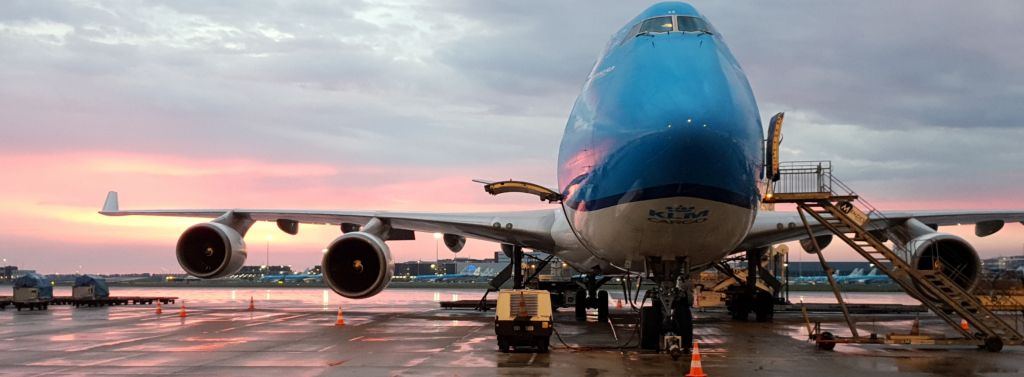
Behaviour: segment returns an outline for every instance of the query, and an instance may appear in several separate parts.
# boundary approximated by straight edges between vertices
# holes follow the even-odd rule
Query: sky
[[[525,196],[491,197],[470,179],[523,179],[553,186],[558,143],[573,101],[606,39],[649,4],[643,1],[348,1],[326,2],[258,1],[216,2],[193,0],[126,2],[0,1],[0,243],[0,256],[8,263],[49,273],[180,272],[173,251],[177,237],[198,219],[110,218],[96,214],[108,189],[120,191],[122,208],[277,208],[436,211],[489,211],[545,208],[549,205]],[[835,174],[880,209],[1024,209],[1024,147],[1024,74],[1023,3],[1013,1],[699,2],[692,2],[719,30],[748,75],[765,121],[774,112],[786,111],[782,160],[832,160]],[[278,232],[273,224],[256,224],[246,237],[252,263],[287,264],[300,269],[319,263],[321,249],[341,233],[336,227],[302,225],[297,237]],[[1024,226],[1009,223],[1001,233],[979,240],[971,227],[943,228],[963,236],[985,256],[1024,254]],[[431,235],[419,234],[417,240],[390,243],[396,260],[434,259],[436,243]],[[471,240],[459,256],[490,257],[498,244]],[[853,260],[853,253],[833,245],[834,259]],[[453,256],[440,245],[440,258]]]

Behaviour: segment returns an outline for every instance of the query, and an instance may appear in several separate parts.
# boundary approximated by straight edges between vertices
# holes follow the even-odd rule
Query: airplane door
[[[780,179],[779,170],[779,149],[782,139],[782,125],[784,116],[784,112],[780,112],[771,117],[768,132],[768,138],[766,147],[765,166],[765,175],[770,181],[775,182]]]

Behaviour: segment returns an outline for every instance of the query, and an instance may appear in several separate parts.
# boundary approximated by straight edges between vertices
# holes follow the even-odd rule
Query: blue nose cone
[[[755,208],[759,200],[758,183],[762,161],[762,131],[755,102],[745,76],[720,38],[711,34],[685,33],[669,33],[626,38],[608,52],[595,69],[571,115],[562,146],[559,177],[569,207],[579,210],[595,210],[629,202],[672,197],[695,197],[747,208]]]

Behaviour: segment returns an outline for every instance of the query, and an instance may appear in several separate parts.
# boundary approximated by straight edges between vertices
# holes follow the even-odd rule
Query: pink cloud
[[[153,154],[76,151],[56,154],[0,154],[0,166],[4,166],[7,184],[0,187],[0,207],[4,208],[4,216],[0,217],[0,237],[20,240],[3,253],[20,255],[18,264],[43,271],[70,272],[73,266],[63,260],[81,260],[80,253],[101,247],[133,254],[144,248],[146,253],[160,253],[158,260],[166,261],[181,231],[202,219],[146,217],[107,217],[96,214],[107,190],[120,191],[122,208],[293,208],[334,210],[345,209],[452,212],[533,209],[547,207],[529,196],[492,197],[459,172],[442,168],[425,171],[409,168],[358,165],[332,166],[321,164],[281,163],[251,159],[202,159]],[[263,263],[267,236],[271,236],[271,261],[304,267],[318,263],[321,249],[341,233],[336,227],[303,225],[298,236],[292,237],[281,232],[272,224],[256,224],[246,237],[254,263]],[[420,236],[421,240],[391,243],[396,260],[434,259],[434,238]],[[488,257],[498,246],[490,242],[471,241],[461,255]],[[115,260],[95,261],[91,271],[102,272],[126,271]],[[177,267],[154,262],[148,271]],[[60,244],[59,250],[45,245]],[[138,270],[137,265],[123,267]]]

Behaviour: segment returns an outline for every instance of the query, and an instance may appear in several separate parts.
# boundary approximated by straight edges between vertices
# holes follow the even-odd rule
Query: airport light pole
[[[270,265],[269,260],[269,249],[270,241],[272,240],[272,236],[267,234],[266,239],[266,264],[268,272],[269,272]]]
[[[442,233],[434,233],[433,236],[435,240],[435,262],[437,267],[435,269],[435,274],[439,273],[440,266],[439,257],[439,241],[442,237]]]

